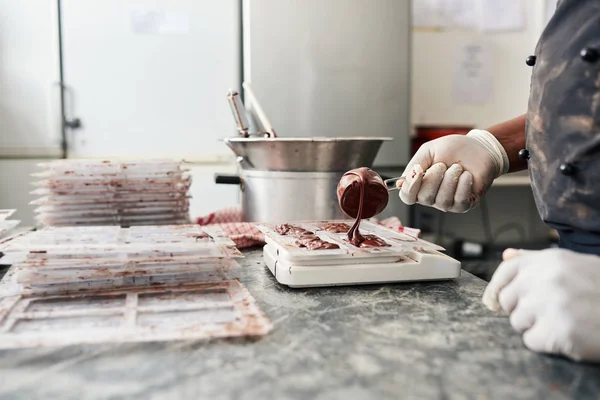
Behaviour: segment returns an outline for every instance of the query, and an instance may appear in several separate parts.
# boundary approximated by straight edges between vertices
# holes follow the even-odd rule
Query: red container
[[[466,134],[475,127],[469,126],[458,126],[438,125],[440,126],[430,125],[428,126],[420,125],[415,127],[415,135],[412,139],[412,154],[414,155],[421,145],[428,141],[452,134]]]

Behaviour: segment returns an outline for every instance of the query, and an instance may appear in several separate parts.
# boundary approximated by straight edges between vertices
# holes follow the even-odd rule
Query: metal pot
[[[343,172],[360,167],[370,167],[374,161],[379,150],[383,143],[392,140],[392,138],[380,137],[352,137],[334,138],[322,137],[300,138],[244,138],[237,137],[224,139],[225,144],[235,153],[242,169],[247,170],[307,172]]]
[[[224,140],[236,155],[241,172],[239,176],[229,176],[219,175],[215,177],[216,183],[240,185],[242,193],[242,203],[244,220],[248,222],[271,222],[346,219],[339,207],[336,192],[337,184],[345,172],[354,168],[371,166],[383,142],[391,140],[390,138],[355,137],[337,138],[316,137],[310,138],[251,138],[230,138]]]
[[[235,176],[217,175],[215,179],[216,183],[225,184],[240,184],[242,195],[242,204],[244,221],[251,222],[273,222],[342,219],[346,218],[339,207],[335,188],[344,172],[299,172],[242,170],[242,176]]]

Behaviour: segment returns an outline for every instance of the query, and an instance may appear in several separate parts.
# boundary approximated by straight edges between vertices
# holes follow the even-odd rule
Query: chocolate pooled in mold
[[[275,231],[281,235],[286,236],[290,236],[296,238],[295,244],[300,248],[305,248],[309,250],[315,250],[338,249],[339,247],[337,244],[325,241],[320,238],[312,232],[303,228],[290,224],[283,224],[276,227]]]

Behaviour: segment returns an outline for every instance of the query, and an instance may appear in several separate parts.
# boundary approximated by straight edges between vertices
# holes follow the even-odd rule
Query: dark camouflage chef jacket
[[[527,122],[527,149],[529,153],[529,169],[535,199],[540,215],[547,224],[559,231],[561,239],[561,246],[583,252],[600,254],[600,0],[559,0],[556,11],[543,33],[532,56],[527,59],[527,64],[533,66]]]

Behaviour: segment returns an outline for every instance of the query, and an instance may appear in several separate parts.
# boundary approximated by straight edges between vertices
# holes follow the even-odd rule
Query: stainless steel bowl
[[[383,142],[393,140],[392,138],[378,137],[312,138],[246,138],[237,137],[224,139],[224,141],[238,157],[241,167],[248,170],[308,172],[344,172],[354,168],[363,167],[371,167]]]

